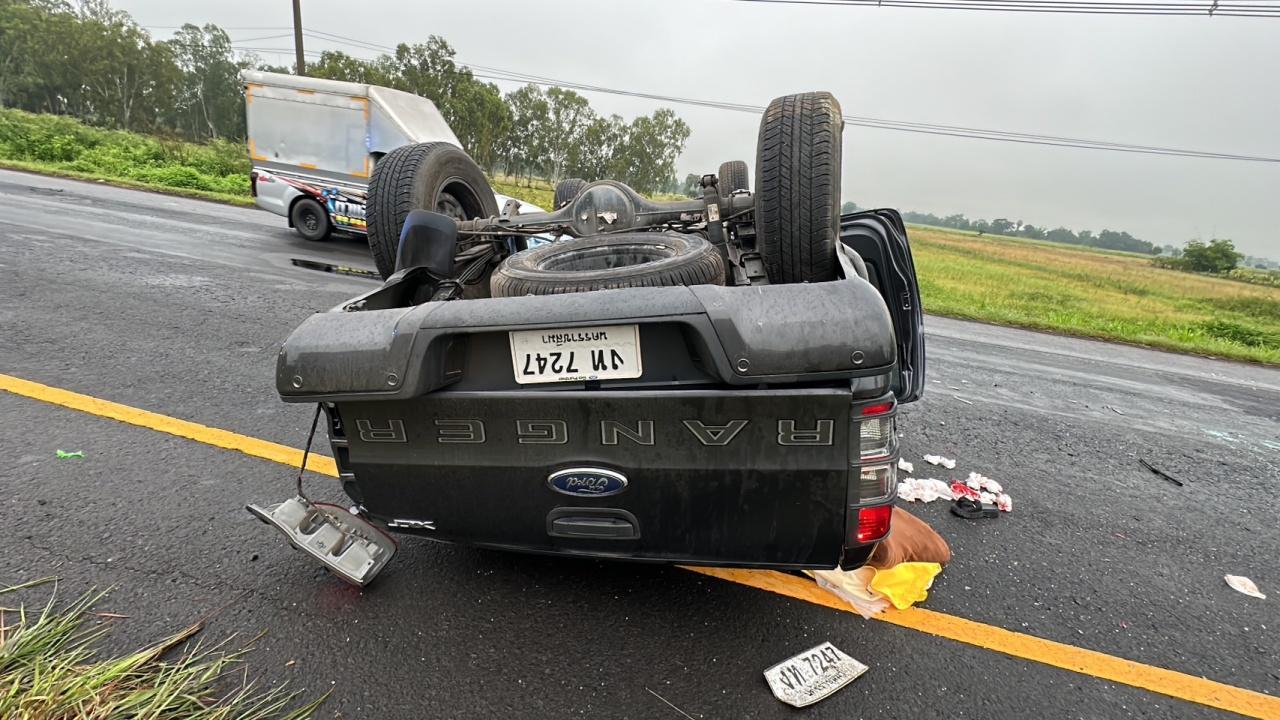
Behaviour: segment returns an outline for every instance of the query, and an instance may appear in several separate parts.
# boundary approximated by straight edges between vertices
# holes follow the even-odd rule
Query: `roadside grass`
[[[141,134],[93,128],[70,118],[0,108],[0,163],[9,168],[53,174],[80,179],[99,180],[129,187],[160,190],[182,195],[249,205],[249,162],[243,144],[225,141],[201,144],[161,139]]]
[[[1280,290],[1236,281],[1156,268],[1144,256],[1131,256],[1004,238],[983,237],[914,226],[910,232],[925,312],[932,314],[1124,342],[1184,352],[1280,365]]]
[[[17,719],[68,720],[75,718],[149,718],[156,720],[302,720],[312,717],[327,695],[296,708],[300,693],[277,686],[260,687],[248,677],[243,663],[249,648],[228,651],[228,641],[206,646],[197,641],[183,650],[175,659],[166,659],[202,629],[195,624],[150,646],[124,655],[102,658],[99,649],[118,616],[93,610],[107,593],[93,591],[67,603],[57,603],[56,589],[47,602],[35,609],[24,606],[0,608],[0,717]],[[0,597],[53,580],[48,578],[0,589]]]

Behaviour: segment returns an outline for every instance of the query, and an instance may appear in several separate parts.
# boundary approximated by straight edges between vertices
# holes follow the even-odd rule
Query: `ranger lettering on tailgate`
[[[835,424],[834,419],[819,419],[810,424],[791,419],[783,419],[776,422],[776,443],[781,446],[832,446]],[[570,440],[568,423],[562,419],[514,420],[517,442],[524,444],[567,444]],[[623,439],[639,445],[655,445],[654,420],[639,420],[632,423],[610,420],[600,421],[600,445],[618,445]],[[476,419],[436,419],[434,423],[437,443],[481,444],[488,441],[484,421]],[[697,420],[684,420],[681,425],[704,446],[728,446],[752,421],[745,419],[735,419],[722,424],[710,424]],[[379,420],[357,419],[355,423],[361,440],[368,442],[406,442],[405,423],[399,419]]]

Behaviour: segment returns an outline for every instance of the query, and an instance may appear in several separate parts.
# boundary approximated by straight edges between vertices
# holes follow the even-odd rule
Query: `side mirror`
[[[454,271],[454,259],[457,248],[457,225],[454,219],[439,213],[417,209],[409,213],[401,231],[395,268],[396,272],[411,268],[424,267],[433,275],[440,278],[451,278]]]

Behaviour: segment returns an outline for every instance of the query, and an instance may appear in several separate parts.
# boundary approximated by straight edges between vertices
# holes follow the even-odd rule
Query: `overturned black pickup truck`
[[[493,548],[604,558],[771,568],[854,568],[888,532],[896,482],[898,407],[919,398],[925,381],[919,293],[904,225],[895,210],[840,214],[842,115],[829,93],[804,93],[773,100],[760,122],[754,193],[743,161],[729,162],[701,180],[701,198],[653,203],[617,181],[562,182],[555,212],[522,214],[513,203],[497,215],[485,214],[482,199],[493,197],[480,170],[456,147],[445,144],[410,145],[391,151],[374,169],[368,215],[371,247],[388,275],[381,287],[304,321],[286,340],[278,360],[277,385],[283,401],[318,404],[350,510],[298,498],[250,510],[348,581],[364,584],[383,568],[395,549],[388,530]]]

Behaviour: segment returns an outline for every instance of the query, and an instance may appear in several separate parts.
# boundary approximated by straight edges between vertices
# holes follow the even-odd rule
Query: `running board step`
[[[310,555],[343,580],[362,587],[368,584],[387,564],[396,553],[396,544],[386,533],[363,519],[337,506],[326,504],[314,504],[302,497],[295,497],[287,501],[266,507],[250,504],[245,508],[257,518],[279,530],[292,546]]]

